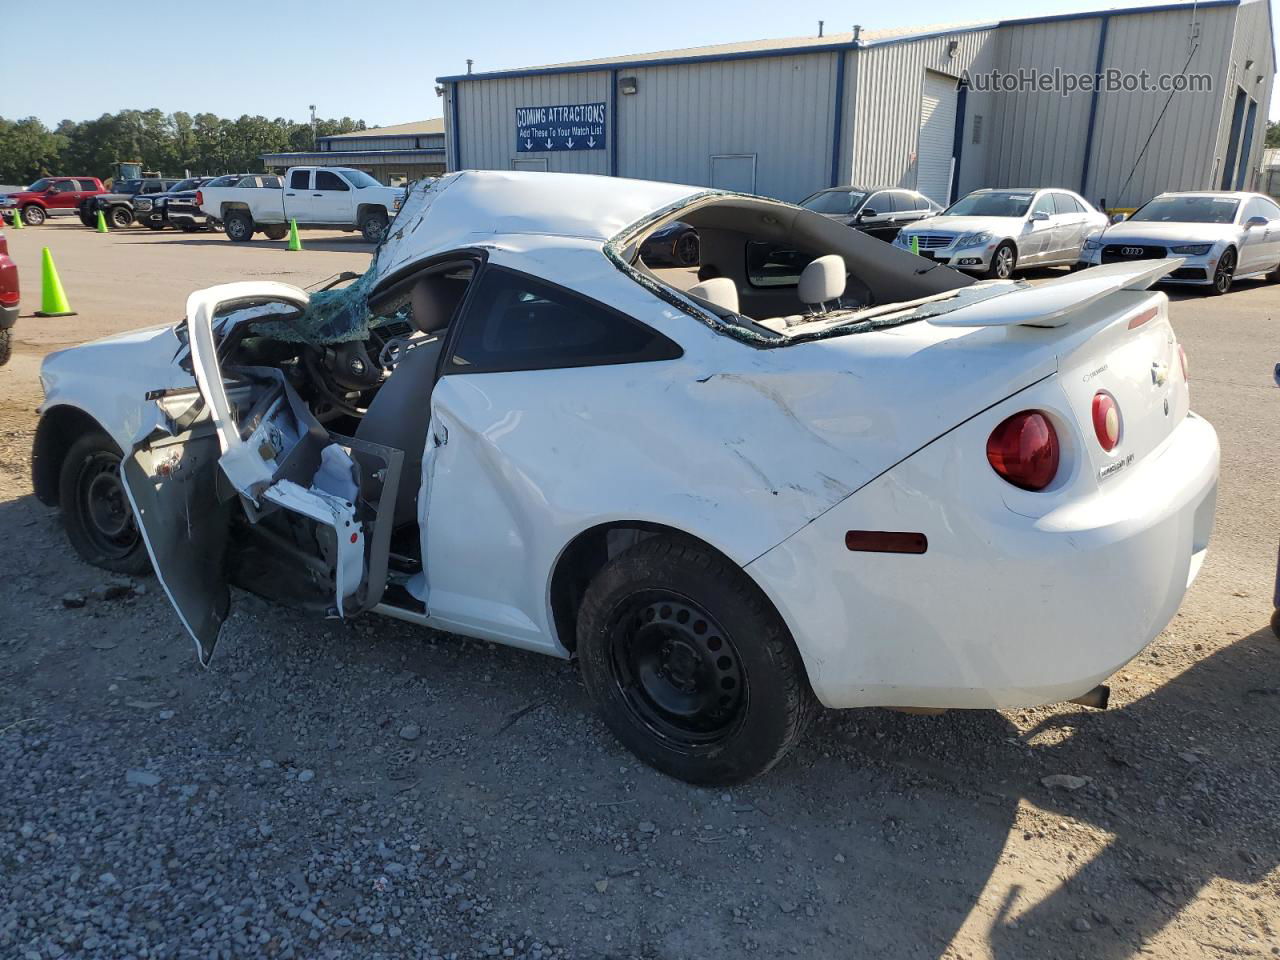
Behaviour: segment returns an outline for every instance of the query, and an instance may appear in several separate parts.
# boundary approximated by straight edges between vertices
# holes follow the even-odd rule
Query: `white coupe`
[[[380,615],[580,661],[585,684],[614,733],[643,760],[686,781],[726,785],[766,771],[798,740],[817,702],[829,707],[1004,708],[1071,700],[1104,706],[1105,678],[1144,648],[1171,619],[1204,557],[1213,521],[1219,449],[1213,428],[1190,411],[1185,362],[1166,315],[1166,296],[1147,289],[1180,261],[1111,264],[1041,283],[978,282],[789,204],[695,187],[547,173],[461,172],[413,189],[365,275],[349,287],[310,294],[283,283],[249,280],[192,293],[183,321],[50,354],[41,371],[46,395],[32,459],[37,496],[62,508],[70,541],[85,560],[116,571],[143,572],[150,562],[206,664],[230,604],[229,583],[330,616]],[[647,235],[678,219],[700,235],[699,267],[652,270],[637,254]]]

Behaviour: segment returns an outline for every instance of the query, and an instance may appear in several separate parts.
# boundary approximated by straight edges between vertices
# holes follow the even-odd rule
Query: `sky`
[[[701,0],[647,0],[623,5],[597,0],[553,0],[547,3],[489,0],[435,5],[387,0],[364,7],[349,0],[291,0],[187,16],[111,13],[99,2],[65,0],[57,5],[58,21],[78,25],[25,43],[22,25],[40,19],[37,11],[14,0],[0,2],[0,31],[11,39],[0,58],[0,117],[35,116],[52,126],[64,118],[82,120],[126,108],[213,113],[228,117],[250,114],[306,120],[312,103],[321,117],[364,119],[371,127],[441,116],[443,106],[434,91],[436,76],[464,73],[468,56],[480,71],[762,38],[815,35],[821,18],[829,32],[849,31],[856,22],[867,30],[1099,10],[1107,0],[986,0],[980,5],[958,5],[952,0],[920,0],[899,6],[876,2],[841,3],[830,0]],[[1271,119],[1280,119],[1279,95],[1271,105]],[[1139,0],[1110,6],[1144,6]]]

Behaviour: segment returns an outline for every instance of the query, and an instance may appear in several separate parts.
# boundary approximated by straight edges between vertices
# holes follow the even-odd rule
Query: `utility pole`
[[[317,145],[316,124],[316,105],[312,104],[309,105],[310,113],[310,123],[312,131],[312,149],[315,150]]]

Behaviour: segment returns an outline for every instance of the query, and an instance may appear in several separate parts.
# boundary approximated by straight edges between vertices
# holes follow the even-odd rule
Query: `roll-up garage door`
[[[948,205],[951,178],[957,104],[957,87],[955,78],[931,71],[925,72],[917,155],[917,190],[942,205]]]

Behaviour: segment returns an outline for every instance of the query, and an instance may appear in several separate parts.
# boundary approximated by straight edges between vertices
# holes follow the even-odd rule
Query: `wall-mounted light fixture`
[[[619,79],[619,86],[620,92],[624,95],[635,95],[638,91],[638,79],[633,76],[629,77],[623,77]]]

